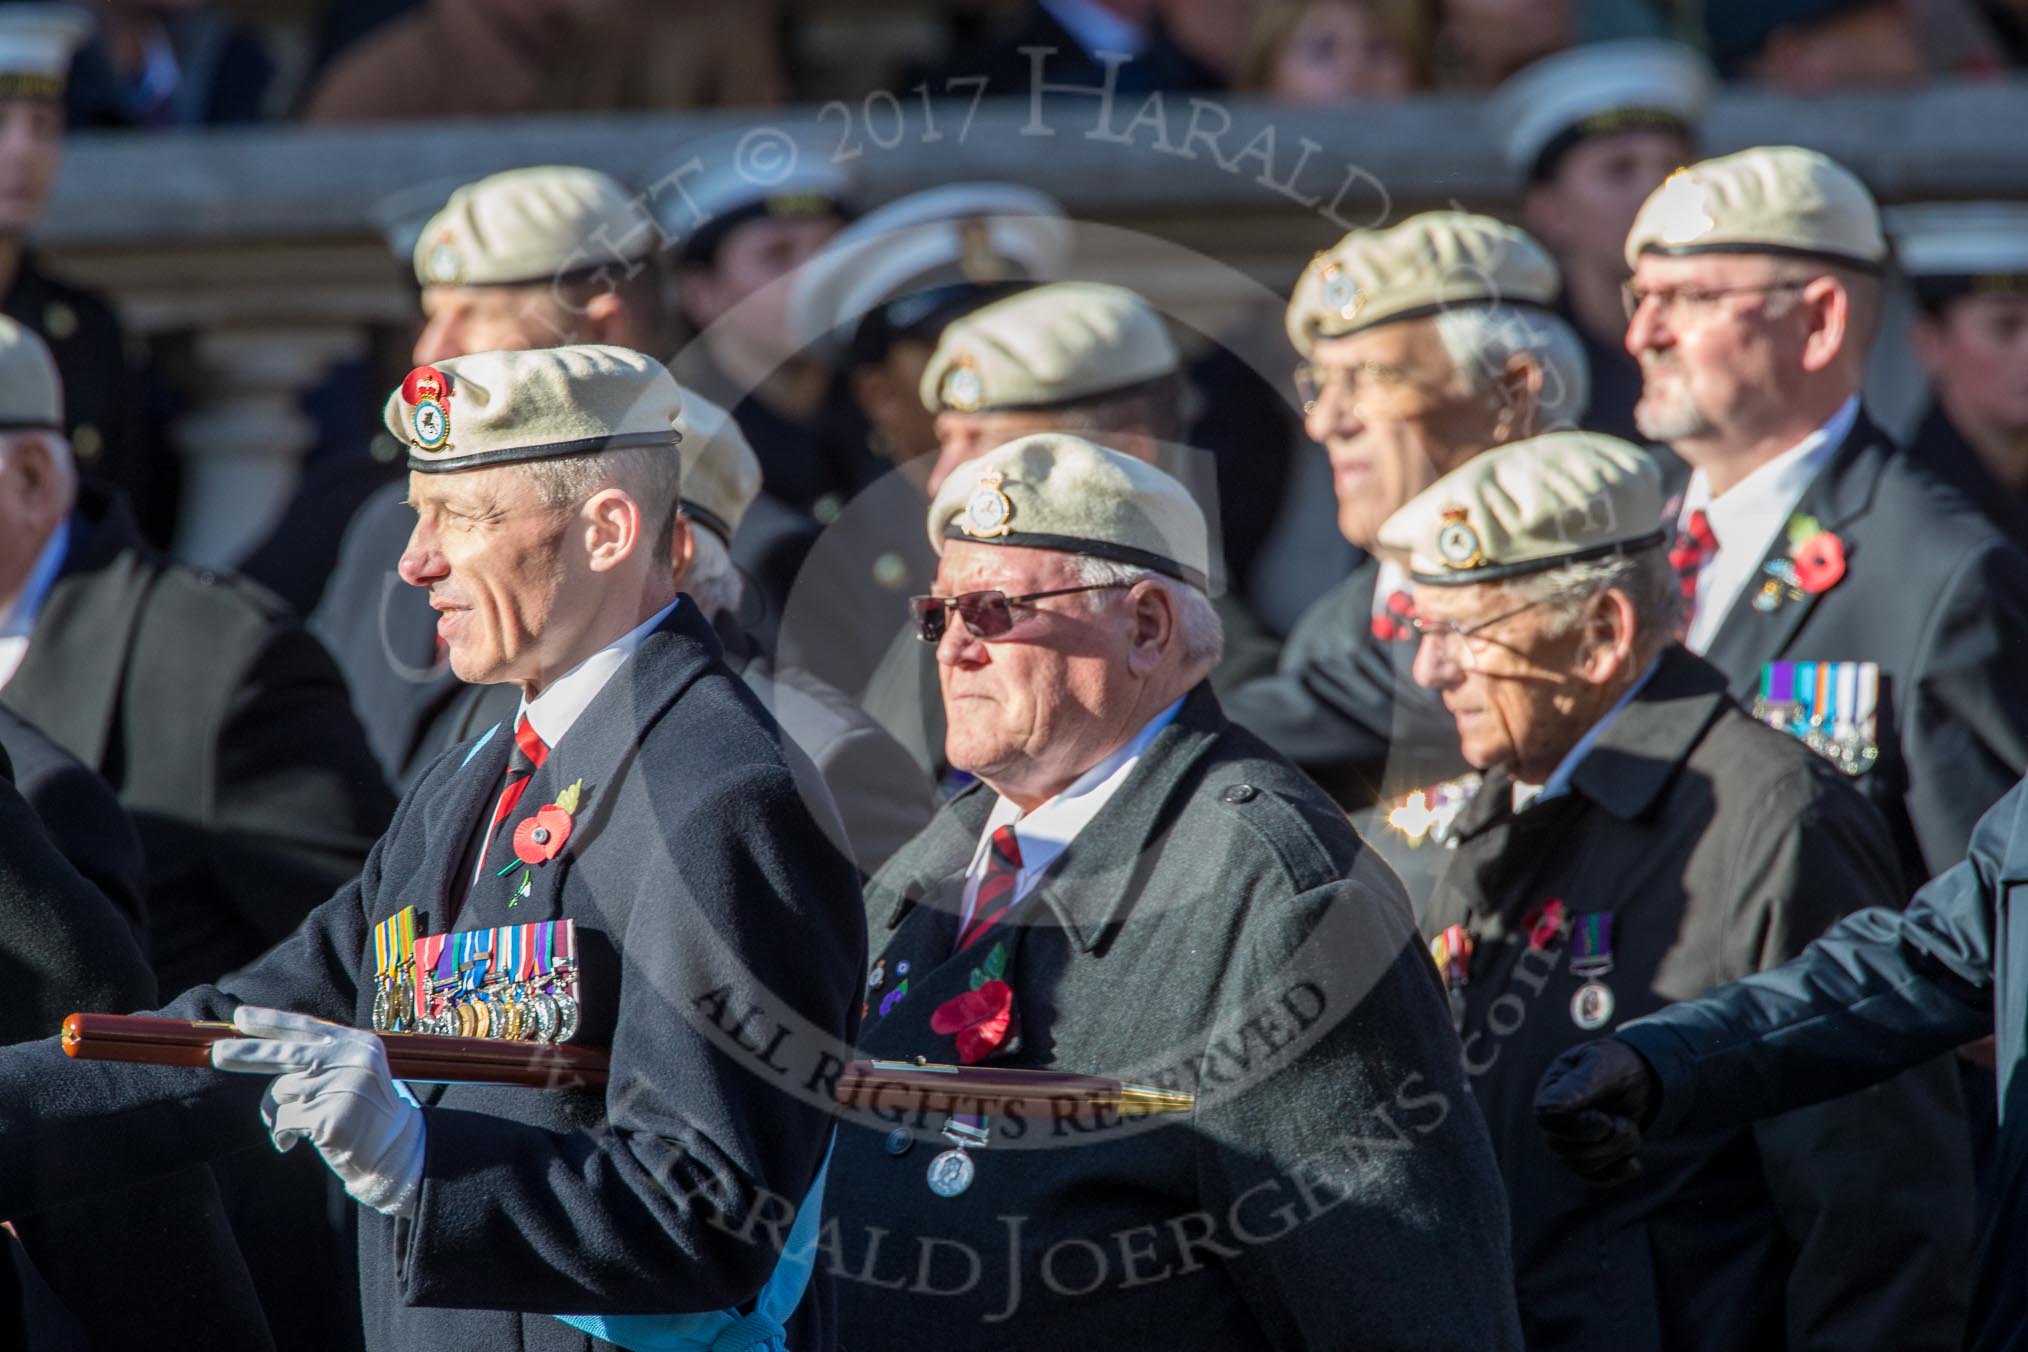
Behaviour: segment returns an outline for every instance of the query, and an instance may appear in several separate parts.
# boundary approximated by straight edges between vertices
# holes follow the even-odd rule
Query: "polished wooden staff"
[[[841,1071],[833,1096],[841,1107],[873,1111],[936,1112],[994,1115],[1014,1106],[1040,1117],[1080,1118],[1087,1115],[1108,1113],[1127,1116],[1192,1112],[1195,1096],[1101,1077],[1062,1072],[992,1067],[943,1065],[919,1061],[855,1061]]]
[[[602,1088],[607,1080],[609,1055],[605,1050],[581,1046],[414,1033],[379,1033],[392,1078],[416,1082],[497,1084],[539,1088]],[[61,1041],[66,1054],[81,1059],[209,1069],[211,1043],[244,1036],[231,1023],[183,1021],[152,1016],[73,1013],[63,1023]]]

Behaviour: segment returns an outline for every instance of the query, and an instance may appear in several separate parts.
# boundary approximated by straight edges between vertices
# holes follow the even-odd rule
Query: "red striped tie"
[[[1678,577],[1685,599],[1694,606],[1698,579],[1701,570],[1718,551],[1718,542],[1703,509],[1692,509],[1670,550],[1669,560]]]
[[[514,732],[514,745],[511,751],[502,792],[488,827],[486,841],[482,848],[479,869],[483,870],[486,851],[494,834],[513,811],[525,792],[534,772],[545,762],[549,749],[536,732],[524,713],[518,720]]]
[[[1023,862],[1012,826],[1002,825],[991,833],[985,870],[975,895],[972,924],[963,934],[954,951],[962,952],[984,934],[1011,909],[1016,899],[1014,895]]]

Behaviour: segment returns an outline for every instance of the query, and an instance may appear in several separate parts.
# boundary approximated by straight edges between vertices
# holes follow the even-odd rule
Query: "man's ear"
[[[1144,678],[1152,675],[1180,637],[1179,616],[1175,599],[1166,588],[1150,580],[1142,580],[1132,588],[1128,596],[1130,623],[1128,667],[1133,674]]]
[[[693,524],[683,512],[678,511],[673,518],[671,541],[672,573],[676,590],[681,591],[685,589],[695,563],[696,551],[696,541]]]
[[[1617,588],[1610,588],[1587,601],[1581,625],[1582,637],[1578,657],[1578,674],[1586,683],[1604,686],[1622,672],[1633,660],[1638,618],[1631,597]]]
[[[53,444],[47,436],[30,433],[15,435],[6,451],[5,458],[10,490],[16,495],[18,507],[35,526],[52,529],[73,508],[76,492],[76,477],[67,451]]]
[[[1528,353],[1515,353],[1509,357],[1495,384],[1494,395],[1500,401],[1499,421],[1505,432],[1502,442],[1525,439],[1541,431],[1541,416],[1547,373],[1540,361]]]
[[[643,517],[639,506],[630,494],[618,488],[606,488],[591,496],[580,510],[587,560],[593,572],[602,572],[616,568],[646,547]]]
[[[1809,324],[1801,359],[1804,369],[1814,373],[1833,366],[1847,350],[1852,338],[1852,297],[1845,283],[1833,276],[1821,276],[1811,280],[1802,290],[1798,303],[1805,308]]]

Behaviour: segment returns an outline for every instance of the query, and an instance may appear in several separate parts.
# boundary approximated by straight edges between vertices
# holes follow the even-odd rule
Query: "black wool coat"
[[[267,1352],[274,1344],[208,1168],[197,1163],[62,1205],[9,1211],[16,1235],[0,1239],[0,1345],[28,1349],[93,1348],[219,1349],[223,1352]],[[155,982],[127,921],[64,860],[10,779],[0,756],[0,972],[7,994],[0,1004],[0,1036],[7,1044],[47,1038],[72,1011],[144,1009],[155,1001]]]
[[[421,934],[570,918],[577,924],[584,1010],[579,1042],[612,1049],[606,1091],[419,1085],[427,1139],[423,1183],[412,1220],[359,1211],[360,1298],[368,1348],[378,1352],[504,1347],[583,1352],[593,1341],[552,1314],[658,1314],[741,1306],[774,1269],[782,1212],[805,1196],[831,1136],[827,1086],[854,1031],[865,943],[856,874],[806,809],[766,713],[720,661],[710,630],[684,604],[650,634],[549,753],[503,833],[581,779],[581,800],[564,853],[533,870],[531,894],[516,900],[515,878],[484,877],[466,896],[478,824],[500,795],[509,739],[499,733],[438,759],[408,795],[361,873],[274,950],[216,985],[187,991],[167,1011],[184,1018],[225,1018],[241,1002],[283,1007],[362,1027],[371,1025],[374,924],[414,904]],[[47,1041],[0,1052],[0,1214],[16,1214],[124,1179],[145,1177],[239,1148],[266,1148],[256,1077],[69,1060]],[[833,1343],[822,1273],[790,1323],[791,1346],[821,1350]]]
[[[131,927],[144,955],[148,952],[145,867],[138,834],[106,781],[11,709],[0,704],[0,751],[12,765],[13,781],[66,861],[108,900]]]
[[[1936,1059],[1857,1099],[1679,1139],[1648,1153],[1643,1178],[1616,1189],[1589,1188],[1555,1160],[1534,1121],[1533,1089],[1557,1055],[1608,1030],[1578,1027],[1572,1002],[1585,984],[1578,932],[1610,916],[1612,1019],[1629,1020],[1788,959],[1851,909],[1900,904],[1904,889],[1880,816],[1825,758],[1750,719],[1726,695],[1723,675],[1686,650],[1674,647],[1575,767],[1569,791],[1514,812],[1510,774],[1495,769],[1456,823],[1456,846],[1423,925],[1431,938],[1458,924],[1473,934],[1462,1025],[1465,1071],[1490,1126],[1510,1197],[1522,1326],[1530,1349],[1583,1352],[1630,1348],[1956,1348],[1963,1327],[1973,1188],[1968,1144],[1952,1067]]]
[[[26,656],[0,698],[111,784],[140,833],[145,858],[154,965],[163,990],[176,990],[234,969],[291,932],[312,909],[355,873],[392,810],[393,799],[365,749],[337,674],[324,650],[265,592],[220,573],[200,572],[169,561],[142,542],[120,501],[88,492],[72,516],[69,552],[35,622]]]
[[[1480,1115],[1464,1088],[1456,1038],[1398,884],[1324,795],[1287,762],[1225,719],[1208,687],[1200,686],[999,931],[952,955],[962,880],[996,796],[981,784],[964,791],[868,885],[868,906],[884,948],[871,979],[861,1051],[871,1057],[957,1063],[963,1054],[946,1018],[951,1003],[1001,980],[1012,990],[1014,1033],[978,1064],[1100,1075],[1195,1094],[1193,1112],[1146,1119],[996,1116],[969,1190],[948,1199],[930,1191],[925,1170],[944,1145],[941,1115],[898,1113],[841,1126],[825,1216],[847,1350],[913,1345],[989,1350],[1084,1346],[1156,1347],[1228,1352],[1356,1345],[1367,1348],[1517,1348],[1504,1202]]]
[[[1733,696],[1750,706],[1767,661],[1874,661],[1880,666],[1879,758],[1857,784],[1887,819],[1906,881],[1912,888],[1962,859],[1977,819],[2028,769],[2028,682],[2020,678],[2028,657],[2028,559],[1966,498],[1912,462],[1863,414],[1800,499],[1796,513],[1812,516],[1845,543],[1846,575],[1826,591],[1762,611],[1752,605],[1764,573],[1745,586],[1702,654],[1725,673]],[[1778,535],[1767,561],[1787,558],[1788,541]]]

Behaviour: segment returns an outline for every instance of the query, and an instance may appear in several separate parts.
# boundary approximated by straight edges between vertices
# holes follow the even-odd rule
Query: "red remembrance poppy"
[[[1847,567],[1842,539],[1828,531],[1822,531],[1796,546],[1792,553],[1797,585],[1803,592],[1813,595],[1825,592],[1841,580]]]
[[[572,830],[572,819],[569,813],[554,804],[540,808],[536,814],[520,823],[514,833],[513,842],[516,855],[525,864],[538,865],[557,857]]]
[[[1004,1042],[1011,1027],[1013,1012],[1011,987],[1004,981],[995,979],[944,1002],[931,1015],[931,1029],[938,1034],[955,1035],[959,1062],[971,1065],[985,1058]]]

